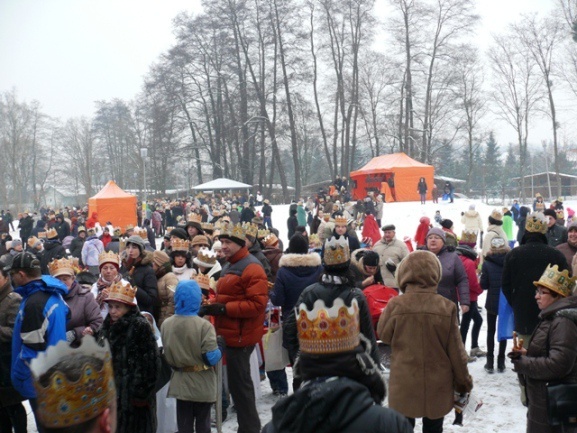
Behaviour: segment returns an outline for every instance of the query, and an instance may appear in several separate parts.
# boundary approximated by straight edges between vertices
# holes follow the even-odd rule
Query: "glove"
[[[397,265],[389,258],[385,263],[385,265],[388,271],[392,273],[394,275],[396,271],[397,267]]]
[[[76,339],[76,335],[74,330],[71,330],[66,332],[66,341],[69,343],[71,343],[75,341]]]
[[[218,316],[219,315],[225,315],[226,313],[226,309],[225,304],[217,303],[213,303],[215,304],[211,304],[203,305],[201,306],[199,312],[199,316],[202,317],[206,315]]]

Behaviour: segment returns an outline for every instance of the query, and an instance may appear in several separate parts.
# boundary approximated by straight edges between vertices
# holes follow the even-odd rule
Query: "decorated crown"
[[[343,216],[337,216],[334,218],[335,226],[342,225],[346,226],[347,224],[347,218]]]
[[[202,247],[198,252],[194,262],[203,266],[207,267],[211,267],[215,265],[217,260],[216,253],[208,248]]]
[[[135,227],[133,233],[134,235],[139,236],[144,240],[147,240],[148,238],[148,234],[146,228]]]
[[[461,242],[468,243],[473,243],[473,244],[477,242],[477,235],[476,231],[472,230],[468,230],[466,229],[462,231]]]
[[[297,312],[297,324],[300,349],[302,353],[315,354],[331,354],[350,351],[354,350],[360,343],[359,307],[357,300],[353,298],[350,306],[345,305],[344,299],[336,298],[331,308],[327,308],[322,299],[316,299],[312,310],[308,310],[307,305],[301,302]]]
[[[130,286],[130,283],[123,284],[121,280],[112,284],[109,288],[109,292],[108,296],[104,301],[115,301],[134,306],[135,304],[135,296],[137,291],[137,287]]]
[[[58,233],[57,232],[54,228],[51,228],[46,231],[46,236],[48,239],[52,239],[58,237]]]
[[[200,214],[194,213],[189,213],[187,219],[188,222],[192,222],[199,223],[199,225],[202,221],[202,217]]]
[[[275,246],[279,241],[278,237],[273,233],[269,233],[264,239],[264,244],[267,246]]]
[[[60,341],[56,346],[51,346],[44,352],[40,352],[36,358],[31,361],[30,368],[34,378],[34,385],[37,394],[38,410],[38,416],[46,428],[61,428],[76,425],[91,420],[113,405],[116,399],[113,370],[108,342],[104,339],[104,347],[99,346],[92,336],[84,336],[80,348],[71,348],[66,341]],[[77,363],[80,371],[74,371],[74,378],[69,377],[71,372],[65,372],[76,366]]]
[[[525,228],[527,232],[546,234],[548,226],[547,225],[547,220],[542,212],[534,212],[527,216]]]
[[[564,211],[563,209],[559,209],[557,210],[556,211],[556,215],[557,219],[564,219]]]
[[[170,233],[169,234],[176,228],[173,226],[168,226],[170,227],[166,227],[166,233]]]
[[[201,289],[209,290],[211,287],[210,281],[212,279],[206,274],[196,274],[193,278],[198,284],[199,285]]]
[[[317,247],[321,245],[321,241],[319,235],[315,233],[309,236],[309,245],[311,246],[315,246]]]
[[[323,258],[324,265],[332,266],[344,264],[350,260],[350,251],[347,239],[343,235],[337,239],[333,237],[325,242],[325,246]]]
[[[245,235],[248,236],[256,237],[258,232],[258,226],[251,223],[244,223],[243,226],[245,231]]]
[[[245,231],[244,227],[239,224],[232,225],[232,223],[228,224],[224,223],[221,227],[221,232],[220,237],[233,237],[245,241]]]
[[[259,239],[263,239],[267,237],[270,233],[270,231],[266,229],[259,229],[257,232],[257,238]]]
[[[114,227],[113,232],[114,236],[121,236],[122,232],[122,231],[121,227]]]
[[[127,225],[125,229],[125,233],[129,231],[134,229],[134,226],[132,224],[128,224],[130,225]]]
[[[190,248],[190,241],[188,240],[184,240],[176,237],[171,240],[171,243],[172,251],[181,251],[188,252]]]
[[[68,275],[75,276],[74,267],[74,262],[66,257],[61,259],[55,259],[50,262],[48,266],[50,275],[54,277],[64,275]]]
[[[201,223],[201,227],[203,231],[208,231],[212,232],[214,229],[214,225],[211,223]]]
[[[558,265],[553,265],[555,266],[548,265],[546,269],[538,281],[533,283],[536,286],[542,286],[556,292],[557,293],[564,297],[570,296],[575,288],[577,277],[570,277],[568,271],[568,270],[559,271]]]
[[[120,265],[120,256],[112,251],[108,252],[105,251],[98,256],[99,263],[99,267],[105,263],[110,263],[115,264],[118,268]]]

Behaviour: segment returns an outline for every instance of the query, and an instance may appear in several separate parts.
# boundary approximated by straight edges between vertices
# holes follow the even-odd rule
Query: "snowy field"
[[[468,364],[470,372],[474,380],[474,392],[478,399],[483,400],[483,405],[474,419],[465,418],[463,427],[452,425],[454,417],[452,413],[445,417],[444,432],[491,433],[518,433],[526,431],[526,408],[520,404],[519,390],[515,373],[511,369],[511,365],[507,360],[507,372],[501,373],[487,374],[484,369],[485,358],[478,358],[477,361]],[[481,214],[485,229],[489,215],[494,208],[501,208],[501,206],[487,206],[478,200],[456,199],[454,203],[442,202],[435,204],[429,202],[425,205],[415,202],[385,204],[382,221],[382,225],[393,223],[396,227],[397,238],[402,239],[406,236],[413,238],[421,216],[427,216],[434,222],[435,210],[440,210],[443,218],[451,219],[454,224],[454,231],[460,236],[462,228],[460,213],[468,210],[470,204],[475,204],[477,211]],[[273,395],[267,379],[261,382],[261,396],[257,402],[259,415],[263,426],[271,419],[271,406],[279,399]],[[286,223],[289,205],[273,206],[272,218],[274,227],[278,228],[285,248],[288,244]],[[233,433],[237,431],[236,415],[230,408],[228,418],[223,425],[223,433]],[[487,329],[485,320],[482,327],[479,341],[481,349],[486,349],[486,335]],[[28,423],[30,432],[37,432],[30,408],[26,406],[29,413]],[[577,201],[566,201],[565,207],[577,208]],[[485,293],[479,297],[479,306],[485,306]],[[287,369],[290,387],[292,373],[290,368]],[[417,421],[416,432],[421,431],[421,424]],[[466,350],[470,350],[470,330]],[[482,317],[486,320],[486,313],[483,308]],[[510,340],[507,351],[509,351],[512,344]]]

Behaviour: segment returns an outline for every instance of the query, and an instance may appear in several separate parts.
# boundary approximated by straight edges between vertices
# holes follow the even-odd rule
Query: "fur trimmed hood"
[[[365,248],[359,248],[361,249],[354,250],[351,255],[351,265],[355,267],[363,276],[368,276],[368,275],[364,269],[363,258],[363,254],[360,254],[365,251],[369,251],[369,249]],[[358,260],[357,257],[361,257]]]
[[[279,267],[297,267],[301,266],[310,267],[317,267],[321,265],[321,260],[320,255],[316,253],[302,254],[291,254],[289,253],[282,256],[279,262]]]

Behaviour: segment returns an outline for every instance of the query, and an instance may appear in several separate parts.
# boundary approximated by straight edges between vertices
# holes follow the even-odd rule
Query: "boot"
[[[506,371],[505,362],[505,357],[503,356],[499,356],[497,362],[497,368],[499,373],[502,373]]]
[[[485,371],[490,374],[493,374],[494,372],[494,360],[493,356],[487,356],[487,361],[484,367]]]

